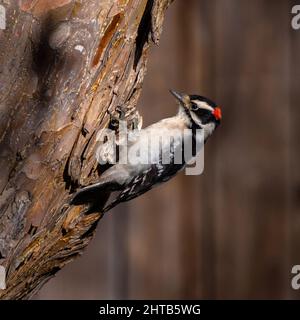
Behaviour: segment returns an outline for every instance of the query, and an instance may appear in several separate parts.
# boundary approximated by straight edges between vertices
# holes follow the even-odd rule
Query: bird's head
[[[206,131],[209,136],[220,123],[222,116],[221,108],[215,103],[209,99],[202,96],[196,95],[190,95],[182,93],[179,93],[173,90],[170,90],[171,94],[179,101],[180,107],[180,111],[183,115],[187,117],[191,127],[201,128]]]

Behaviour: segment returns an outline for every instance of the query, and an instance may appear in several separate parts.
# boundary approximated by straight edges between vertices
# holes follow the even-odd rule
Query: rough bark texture
[[[100,213],[85,215],[82,207],[69,207],[68,202],[71,194],[77,188],[94,182],[100,176],[95,157],[97,132],[108,124],[107,111],[119,106],[126,108],[135,108],[146,69],[147,51],[150,42],[158,43],[165,10],[172,0],[80,0],[13,0],[0,2],[7,10],[7,30],[0,30],[0,249],[0,265],[5,266],[7,290],[0,290],[0,299],[18,299],[30,297],[63,266],[78,256],[89,242],[101,217]]]

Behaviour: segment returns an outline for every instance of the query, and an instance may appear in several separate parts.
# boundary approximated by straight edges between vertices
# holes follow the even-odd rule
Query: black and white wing
[[[108,211],[120,203],[128,201],[133,199],[143,194],[159,184],[167,181],[173,177],[177,172],[181,170],[184,166],[183,164],[153,164],[144,172],[137,176],[127,185],[125,189],[121,191],[119,195],[107,206],[105,207],[103,213]]]

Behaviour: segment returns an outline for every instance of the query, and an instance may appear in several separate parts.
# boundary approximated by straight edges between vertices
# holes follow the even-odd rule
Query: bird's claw
[[[130,130],[139,130],[141,129],[143,120],[138,111],[134,108],[129,108],[127,109],[119,106],[115,108],[117,109],[113,112],[109,110],[106,112],[109,114],[110,118],[109,128],[113,129],[113,130],[117,131],[119,130],[119,126],[121,121],[126,121],[127,123],[127,129]]]

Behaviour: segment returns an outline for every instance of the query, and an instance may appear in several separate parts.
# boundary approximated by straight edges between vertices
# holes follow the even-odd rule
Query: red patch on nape
[[[220,107],[216,107],[213,112],[213,114],[216,119],[217,120],[221,120],[222,118],[222,112]]]

